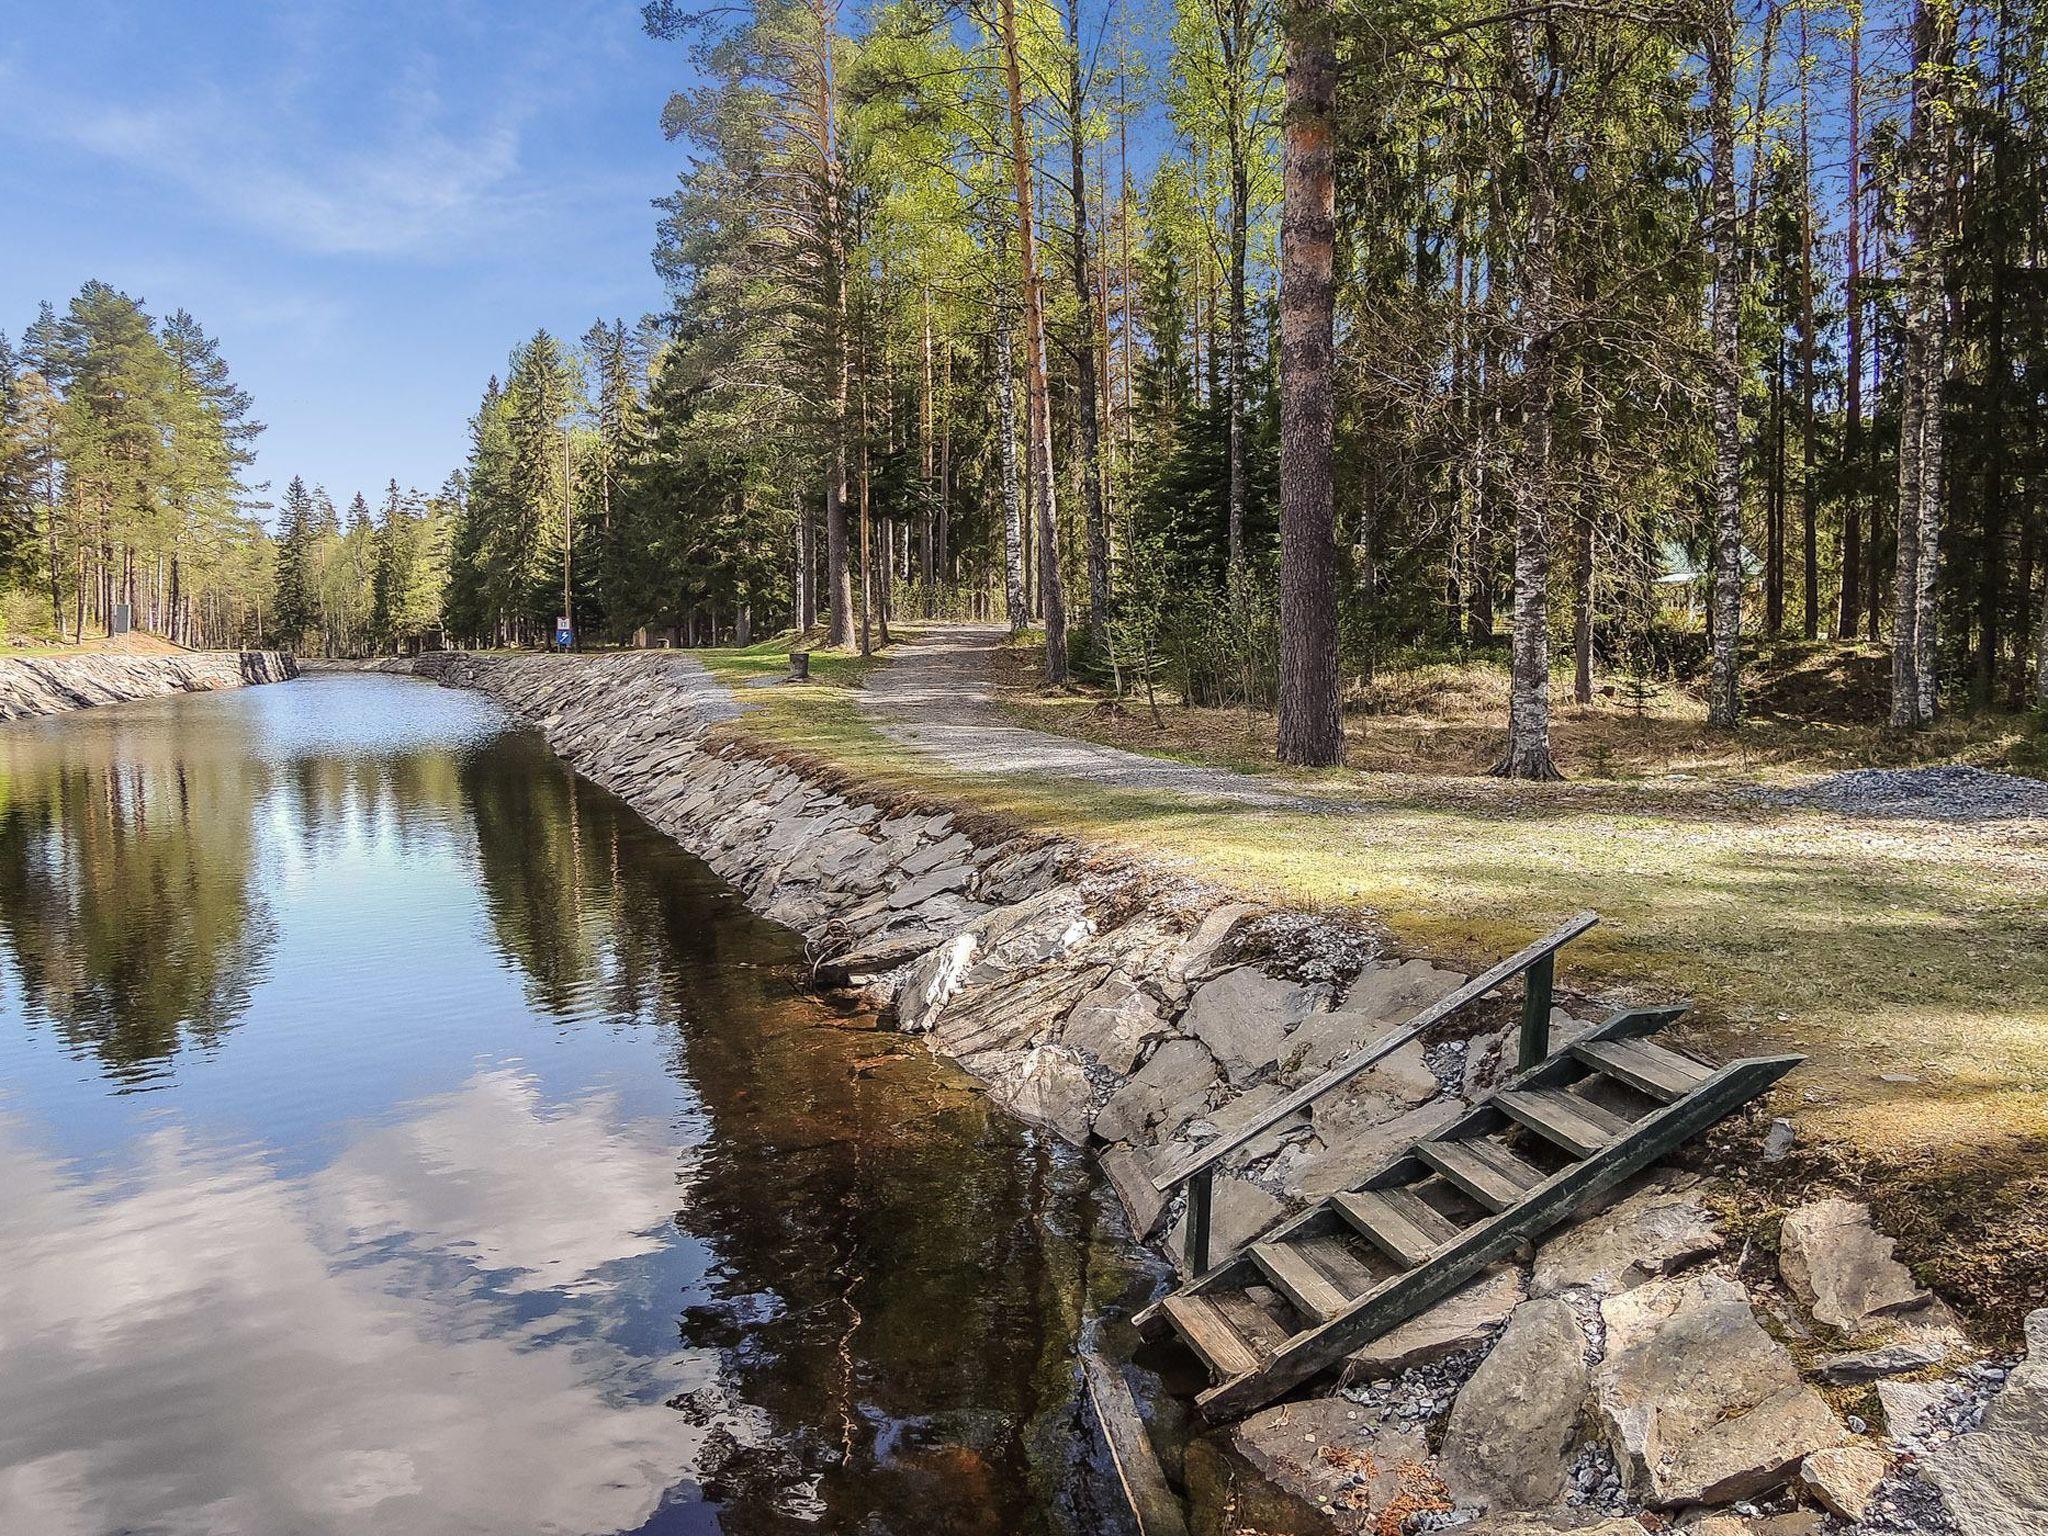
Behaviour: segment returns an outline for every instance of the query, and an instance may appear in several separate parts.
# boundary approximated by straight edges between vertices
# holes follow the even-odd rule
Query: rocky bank
[[[1725,1189],[1659,1172],[1360,1352],[1326,1395],[1272,1407],[1233,1429],[1237,1449],[1333,1529],[1382,1534],[1466,1525],[1475,1532],[1698,1530],[1701,1536],[1859,1531],[2009,1536],[2048,1528],[2048,1428],[2038,1367],[1979,1361],[1942,1303],[1917,1286],[1860,1204],[1817,1199],[1783,1219],[1776,1264],[1726,1240],[1717,1212],[1740,1205]],[[660,652],[567,658],[443,654],[389,666],[490,693],[543,731],[557,752],[709,863],[758,911],[805,934],[822,977],[858,989],[975,1076],[1011,1111],[1097,1153],[1140,1235],[1179,1251],[1179,1209],[1151,1193],[1150,1169],[1223,1131],[1466,978],[1384,953],[1374,933],[1346,921],[1261,910],[1136,863],[979,824],[937,807],[885,802],[710,731],[734,706],[693,661]],[[1240,1152],[1216,1183],[1215,1242],[1238,1245],[1299,1203],[1345,1185],[1488,1090],[1504,1070],[1512,1020],[1476,1009],[1467,1037],[1408,1047]],[[2028,1333],[2037,1353],[2048,1352],[2047,1312]],[[1586,1027],[1560,1009],[1554,1039]]]
[[[293,657],[276,651],[156,653],[152,654],[113,653],[47,656],[0,657],[0,720],[56,714],[93,706],[181,692],[199,692],[286,680],[299,674]]]

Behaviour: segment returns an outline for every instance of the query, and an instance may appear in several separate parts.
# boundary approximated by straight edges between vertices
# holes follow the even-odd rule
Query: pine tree
[[[276,569],[271,618],[279,643],[287,649],[298,650],[317,616],[312,585],[313,552],[318,535],[313,498],[301,477],[293,476],[281,504],[276,542]]]

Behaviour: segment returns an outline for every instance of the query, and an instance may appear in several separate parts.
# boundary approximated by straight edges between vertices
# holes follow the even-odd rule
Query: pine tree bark
[[[1344,759],[1338,673],[1333,471],[1334,371],[1335,126],[1337,83],[1334,14],[1329,0],[1290,0],[1285,15],[1285,100],[1280,314],[1281,470],[1280,666],[1277,745],[1281,762],[1333,766]]]
[[[1065,15],[1069,51],[1069,104],[1072,229],[1070,256],[1071,272],[1080,323],[1072,356],[1078,392],[1076,427],[1081,455],[1080,473],[1087,555],[1087,623],[1091,653],[1099,660],[1107,655],[1110,590],[1110,554],[1104,491],[1098,394],[1096,304],[1089,271],[1088,248],[1089,213],[1084,159],[1085,105],[1082,80],[1079,0],[1067,0]]]
[[[1027,629],[1029,618],[1026,595],[1023,541],[1023,513],[1017,447],[1017,414],[1014,369],[1013,324],[1009,305],[999,296],[996,308],[995,366],[997,378],[999,447],[1004,513],[1005,588],[1006,616],[1012,635]]]
[[[1906,337],[1902,389],[1898,555],[1896,567],[1892,724],[1913,730],[1933,723],[1939,698],[1937,592],[1945,495],[1945,383],[1948,359],[1946,274],[1947,206],[1953,187],[1953,106],[1950,96],[1957,21],[1949,0],[1918,0],[1913,21],[1914,55],[1907,204],[1912,247],[1907,260]]]
[[[1017,215],[1020,273],[1024,311],[1028,441],[1027,461],[1036,516],[1039,594],[1046,622],[1045,666],[1048,683],[1064,683],[1067,673],[1064,602],[1058,555],[1056,494],[1051,449],[1051,416],[1046,370],[1046,339],[1042,297],[1036,261],[1031,159],[1026,131],[1014,0],[1001,0],[999,15],[1010,128],[1010,146]]]
[[[1711,306],[1714,460],[1713,464],[1712,673],[1708,720],[1717,727],[1733,728],[1741,717],[1740,658],[1742,560],[1739,300],[1745,266],[1736,216],[1734,99],[1735,91],[1735,15],[1732,0],[1713,0],[1707,43],[1712,146],[1712,243],[1713,279]]]
[[[1861,261],[1861,210],[1862,206],[1861,137],[1862,72],[1861,63],[1862,14],[1859,8],[1850,17],[1846,128],[1847,138],[1848,206],[1846,225],[1846,268],[1847,350],[1845,383],[1843,461],[1849,475],[1844,509],[1837,637],[1844,640],[1854,639],[1862,606],[1859,582],[1862,562],[1862,435],[1863,307]]]
[[[1506,778],[1548,780],[1561,778],[1551,755],[1549,611],[1551,471],[1556,387],[1554,321],[1557,256],[1555,168],[1558,99],[1555,84],[1539,81],[1536,28],[1527,18],[1511,22],[1511,90],[1523,122],[1527,225],[1517,275],[1520,292],[1516,323],[1523,362],[1523,415],[1511,496],[1515,527],[1515,607],[1512,625],[1510,717],[1506,750],[1492,773]]]
[[[1799,141],[1802,171],[1802,193],[1800,207],[1801,272],[1800,282],[1801,496],[1802,532],[1802,634],[1807,641],[1817,640],[1820,630],[1818,511],[1816,496],[1817,421],[1816,404],[1814,281],[1813,191],[1810,110],[1811,54],[1808,37],[1808,6],[1801,5],[1799,16],[1799,110],[1800,114]]]

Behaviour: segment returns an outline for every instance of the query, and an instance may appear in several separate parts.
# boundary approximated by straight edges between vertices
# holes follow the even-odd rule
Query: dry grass
[[[185,654],[187,649],[167,639],[147,632],[136,631],[117,637],[88,636],[81,642],[54,644],[37,641],[12,642],[0,647],[0,657],[51,657],[101,655],[166,655]]]

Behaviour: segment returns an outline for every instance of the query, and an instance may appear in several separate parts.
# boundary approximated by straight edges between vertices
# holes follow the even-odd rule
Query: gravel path
[[[1007,630],[992,624],[931,625],[919,641],[891,649],[888,663],[871,675],[861,705],[885,734],[964,773],[991,775],[1036,774],[1120,788],[1171,793],[1256,808],[1317,813],[1357,813],[1366,806],[1294,793],[1231,770],[1200,767],[1111,748],[1010,724],[996,705],[991,681],[996,654],[1006,641]]]
[[[1958,764],[1901,770],[1867,769],[1841,773],[1772,797],[1776,803],[1811,806],[1852,816],[1960,821],[2048,819],[2048,782]]]

